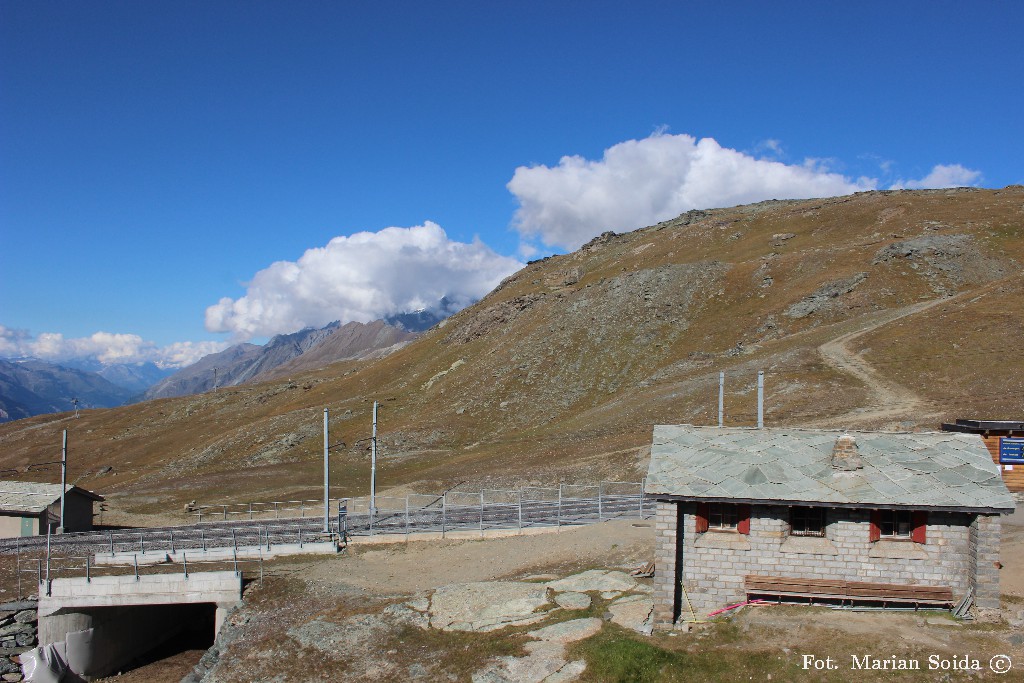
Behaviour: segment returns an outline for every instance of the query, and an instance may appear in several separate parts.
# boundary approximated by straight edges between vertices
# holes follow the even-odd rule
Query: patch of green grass
[[[599,634],[585,641],[576,648],[575,655],[582,655],[587,662],[587,673],[589,679],[604,681],[618,681],[634,683],[653,683],[662,679],[662,673],[666,670],[682,664],[687,655],[666,651],[649,643],[636,640],[617,632],[610,628],[605,628]]]
[[[792,663],[779,657],[776,653],[764,650],[745,651],[723,646],[715,637],[715,646],[692,649],[667,649],[659,645],[659,640],[642,638],[614,625],[606,625],[599,634],[574,646],[570,655],[587,660],[587,667],[582,680],[615,683],[670,683],[685,681],[735,681],[752,677],[756,680],[765,680],[769,673],[776,680],[793,680],[797,673]]]

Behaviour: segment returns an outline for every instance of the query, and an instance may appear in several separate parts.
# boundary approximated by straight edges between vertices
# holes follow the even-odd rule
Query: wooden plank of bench
[[[901,593],[908,592],[915,593],[932,591],[944,593],[950,589],[946,587],[900,584],[880,584],[864,582],[783,577],[767,577],[750,575],[746,577],[747,586],[761,586],[769,588],[794,587],[798,586],[813,587],[824,589],[860,590],[872,592],[880,592]]]
[[[834,599],[852,598],[915,602],[924,602],[941,604],[953,602],[952,589],[948,587],[898,584],[891,584],[808,578],[775,577],[754,575],[746,575],[745,580],[748,593],[776,594],[810,598],[814,597]]]
[[[822,591],[805,592],[801,591],[777,590],[747,590],[748,595],[768,595],[792,597],[826,599],[835,600],[865,600],[881,602],[905,602],[921,604],[947,605],[953,602],[952,596],[943,597],[914,595],[907,595],[897,596],[889,594],[869,595],[852,595],[846,592],[838,592],[834,593]]]
[[[842,581],[813,581],[801,579],[786,579],[784,580],[771,580],[747,581],[747,586],[754,586],[763,587],[767,589],[783,589],[794,590],[800,588],[808,590],[834,591],[846,589],[846,583]]]

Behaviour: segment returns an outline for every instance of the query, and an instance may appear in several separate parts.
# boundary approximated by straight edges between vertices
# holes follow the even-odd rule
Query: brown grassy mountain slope
[[[114,505],[142,510],[177,509],[182,501],[219,502],[316,495],[321,475],[322,409],[332,410],[332,438],[350,444],[333,456],[337,493],[362,494],[368,481],[369,455],[359,440],[369,436],[371,401],[381,400],[379,484],[435,492],[456,484],[497,486],[641,478],[653,423],[716,423],[718,372],[726,372],[726,423],[754,424],[757,370],[766,371],[766,422],[771,425],[930,428],[953,418],[1020,419],[1024,413],[1021,302],[1024,298],[1024,186],[998,190],[872,192],[825,200],[781,201],[690,214],[628,234],[601,236],[576,252],[532,263],[479,302],[384,359],[342,362],[272,382],[82,414],[41,416],[0,426],[0,469],[53,458],[59,451],[60,429],[71,430],[71,478],[112,497]]]

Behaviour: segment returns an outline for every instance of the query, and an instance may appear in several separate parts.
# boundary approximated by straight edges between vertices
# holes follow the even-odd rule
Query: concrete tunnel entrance
[[[127,671],[190,649],[206,649],[214,643],[217,605],[213,603],[82,608],[42,618],[39,623],[40,642],[65,642],[66,661],[71,670],[86,680]]]
[[[124,666],[121,671],[126,672],[152,664],[184,655],[183,661],[190,661],[193,667],[205,652],[214,644],[216,636],[215,627],[216,606],[212,604],[207,605],[198,605],[194,619],[177,634]]]
[[[41,585],[39,607],[39,641],[40,645],[55,644],[70,671],[87,680],[135,667],[153,656],[156,649],[178,637],[204,648],[212,644],[229,607],[241,601],[243,581],[241,575],[231,571],[171,575],[165,574],[142,576],[110,576],[53,580],[49,586]]]

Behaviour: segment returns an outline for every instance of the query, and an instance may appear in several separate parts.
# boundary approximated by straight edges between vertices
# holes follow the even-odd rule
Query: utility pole
[[[324,533],[330,533],[329,485],[329,412],[328,408],[324,408],[323,415],[323,455],[324,477]]]
[[[375,496],[376,463],[377,439],[377,414],[378,402],[374,401],[373,405],[372,420],[371,455],[370,508],[371,524],[376,515]]]
[[[61,468],[61,485],[60,508],[60,525],[57,533],[63,533],[65,522],[65,494],[67,474],[67,429],[63,430]]]

